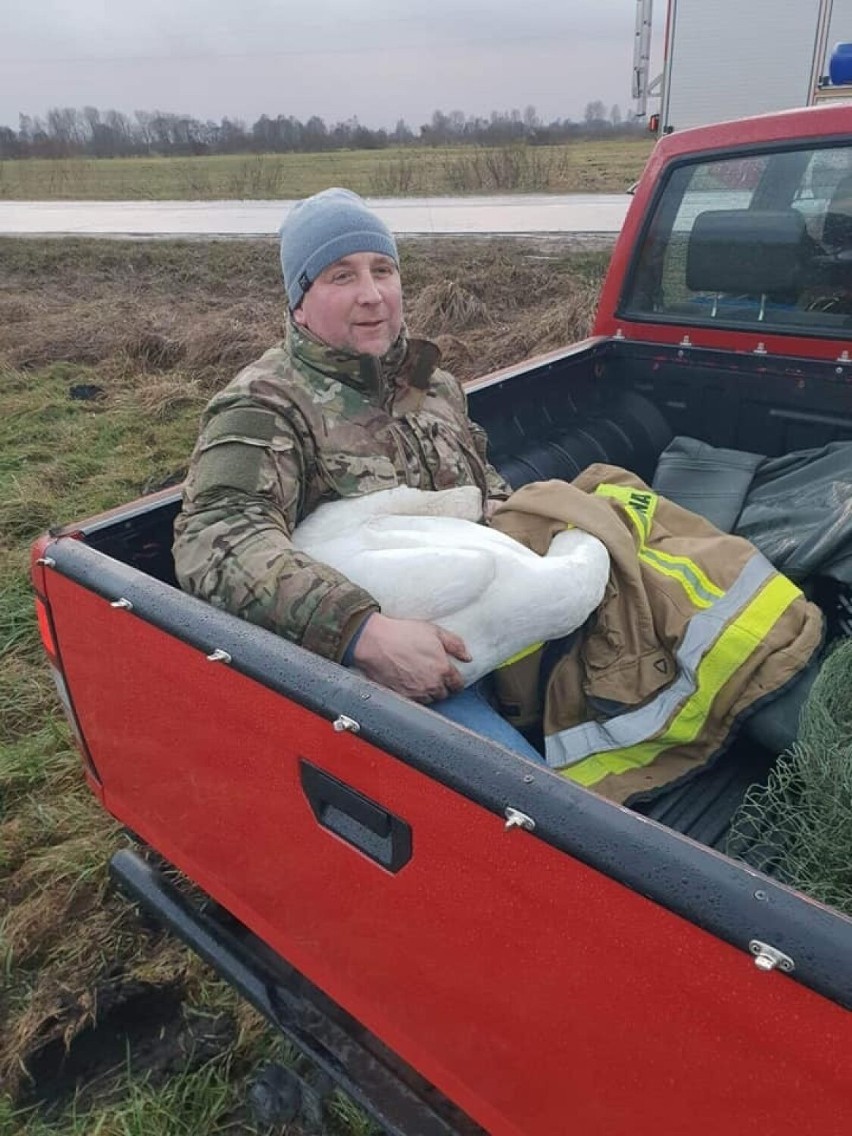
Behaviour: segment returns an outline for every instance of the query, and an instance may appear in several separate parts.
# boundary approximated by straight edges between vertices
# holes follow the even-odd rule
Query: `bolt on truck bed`
[[[170,891],[153,866],[122,852],[113,868],[126,887],[168,922],[373,1111],[388,1132],[487,1132],[497,1134],[737,1132],[759,1123],[774,1134],[846,1133],[852,1102],[852,920],[722,854],[727,825],[749,782],[763,778],[776,756],[742,736],[712,767],[640,812],[615,805],[335,665],[178,591],[169,548],[179,494],[166,492],[45,536],[34,549],[33,573],[45,643],[81,744],[88,783],[110,813],[211,898],[201,909]],[[660,143],[639,186],[604,289],[594,339],[479,381],[469,392],[471,414],[490,432],[493,461],[513,483],[573,476],[592,461],[611,461],[651,479],[660,453],[674,433],[769,455],[852,440],[852,364],[849,360],[848,268],[841,248],[821,244],[834,195],[850,168],[848,117],[839,107],[675,134]],[[813,582],[832,636],[844,634],[847,594],[831,580]]]

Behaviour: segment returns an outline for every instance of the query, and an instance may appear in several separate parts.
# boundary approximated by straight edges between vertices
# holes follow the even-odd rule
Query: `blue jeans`
[[[544,758],[521,734],[494,709],[488,701],[483,688],[487,678],[443,700],[430,704],[430,709],[472,731],[482,735],[531,760],[544,764]]]

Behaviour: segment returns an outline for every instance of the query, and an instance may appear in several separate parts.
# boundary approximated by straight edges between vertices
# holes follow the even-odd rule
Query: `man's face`
[[[293,316],[296,323],[330,346],[373,356],[383,356],[397,339],[402,325],[402,297],[399,271],[393,260],[379,253],[365,252],[348,255],[326,268],[311,285]]]

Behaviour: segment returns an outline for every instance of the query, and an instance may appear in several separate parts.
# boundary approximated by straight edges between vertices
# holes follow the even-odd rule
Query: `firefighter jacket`
[[[543,555],[556,531],[574,525],[599,538],[609,550],[612,572],[600,607],[543,678],[536,670],[541,651],[498,671],[498,688],[508,709],[533,701],[537,682],[543,679],[543,719],[546,763],[562,775],[620,803],[649,794],[696,771],[723,748],[735,725],[750,709],[779,692],[804,669],[822,641],[822,613],[747,540],[720,532],[705,519],[653,493],[641,480],[625,470],[600,464],[589,467],[572,483],[549,481],[524,486],[498,509],[491,524]]]

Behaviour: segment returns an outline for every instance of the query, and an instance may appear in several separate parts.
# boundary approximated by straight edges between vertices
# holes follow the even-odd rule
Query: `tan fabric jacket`
[[[611,577],[601,606],[553,669],[544,694],[543,718],[548,765],[617,802],[653,791],[697,769],[724,746],[737,719],[757,701],[780,690],[805,667],[822,640],[822,614],[746,540],[722,533],[701,517],[654,494],[638,477],[617,467],[593,465],[572,483],[549,481],[524,486],[496,511],[493,526],[543,555],[555,533],[572,524],[602,539],[611,557]],[[529,659],[501,673],[498,681],[507,702],[528,705],[535,701],[536,669]]]

